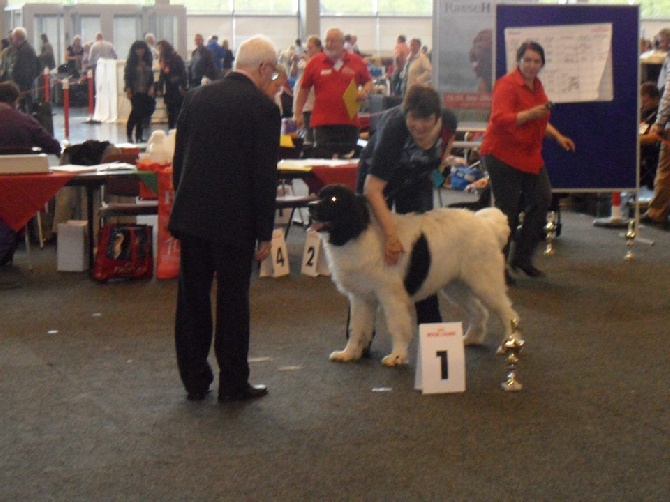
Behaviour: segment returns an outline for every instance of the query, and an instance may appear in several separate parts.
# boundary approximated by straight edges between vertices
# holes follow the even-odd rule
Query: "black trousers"
[[[248,359],[250,324],[249,286],[252,269],[254,245],[243,246],[218,243],[191,236],[181,236],[181,258],[175,326],[175,345],[180,376],[187,392],[201,392],[207,389],[213,380],[213,372],[207,360],[214,334],[214,351],[220,372],[219,391],[233,393],[245,388],[249,375]],[[214,274],[216,274],[216,322],[214,327],[211,296]]]
[[[177,119],[180,112],[183,101],[183,98],[177,99],[172,98],[170,99],[165,99],[165,104],[167,112],[168,120],[168,128],[171,129],[175,128]]]
[[[546,224],[546,215],[552,203],[551,183],[544,165],[537,175],[521,171],[509,165],[490,155],[485,155],[482,159],[484,166],[489,174],[494,203],[507,217],[510,227],[510,239],[514,239],[515,243],[514,255],[509,259],[519,263],[526,264],[530,263],[535,249],[544,236],[544,228]],[[523,223],[518,231],[519,217],[522,210],[524,214]],[[506,257],[509,253],[509,242],[505,249]]]
[[[343,125],[325,125],[314,127],[314,133],[315,147],[317,158],[331,158],[336,155],[341,156],[348,154],[356,149],[359,136],[359,130],[357,126]]]
[[[143,135],[145,120],[150,117],[153,112],[154,103],[153,98],[145,93],[134,93],[131,98],[131,109],[127,123],[127,137],[132,139],[133,128],[136,132],[136,140],[144,139]]]

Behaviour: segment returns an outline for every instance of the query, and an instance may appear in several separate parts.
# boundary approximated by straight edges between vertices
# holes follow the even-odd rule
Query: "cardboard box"
[[[0,174],[43,173],[47,173],[49,170],[48,158],[46,154],[28,154],[24,155],[0,155]]]
[[[85,271],[89,268],[88,255],[87,221],[74,220],[70,220],[66,223],[58,224],[57,251],[57,270],[61,271],[78,272]]]

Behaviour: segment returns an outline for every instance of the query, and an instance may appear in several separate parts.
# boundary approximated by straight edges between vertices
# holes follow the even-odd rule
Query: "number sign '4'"
[[[274,229],[272,237],[272,246],[270,256],[261,262],[260,271],[260,277],[281,277],[289,274],[289,263],[284,231],[281,229]]]

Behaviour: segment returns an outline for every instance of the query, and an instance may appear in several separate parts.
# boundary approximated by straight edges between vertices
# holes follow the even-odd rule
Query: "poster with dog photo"
[[[493,34],[495,2],[476,0],[436,0],[434,6],[433,29],[433,59],[434,79],[443,98],[444,104],[455,112],[460,122],[471,122],[485,124],[490,110],[491,92],[493,81]]]

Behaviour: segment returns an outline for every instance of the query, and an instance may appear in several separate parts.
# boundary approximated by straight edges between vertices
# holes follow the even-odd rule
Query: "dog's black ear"
[[[362,195],[354,193],[350,188],[344,186],[336,188],[333,194],[338,201],[333,207],[337,207],[336,216],[333,220],[330,232],[329,243],[335,246],[341,246],[363,233],[370,223],[370,216],[366,198]]]

